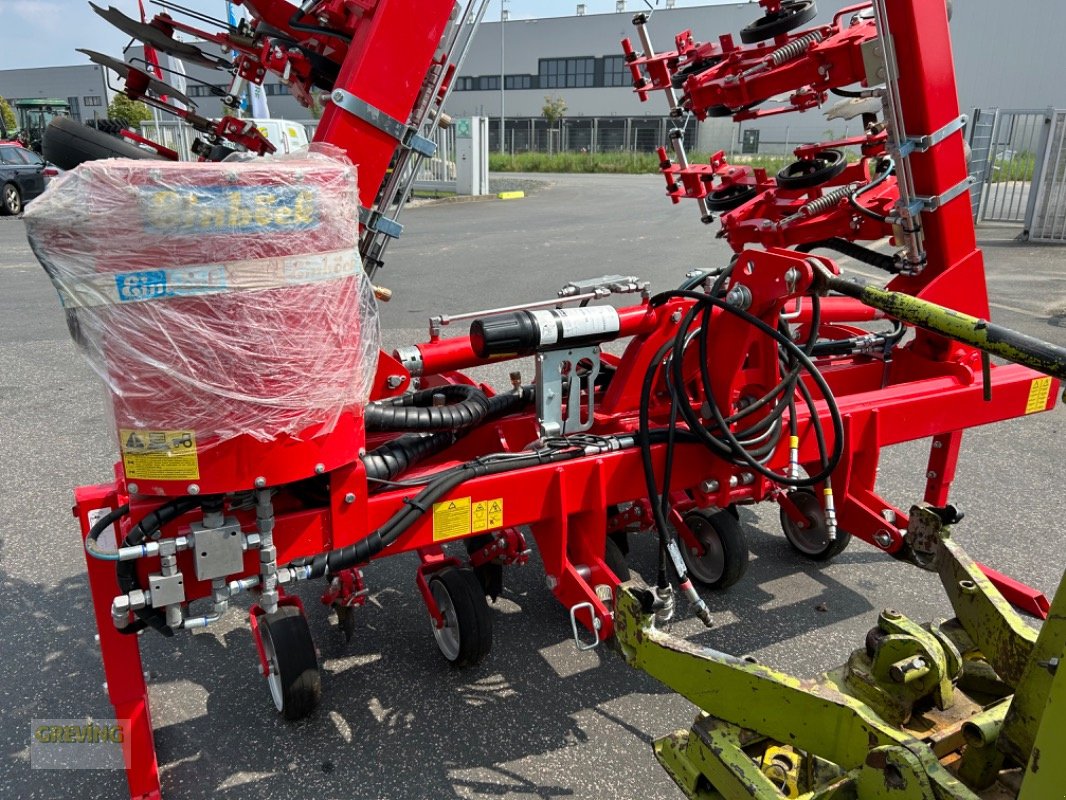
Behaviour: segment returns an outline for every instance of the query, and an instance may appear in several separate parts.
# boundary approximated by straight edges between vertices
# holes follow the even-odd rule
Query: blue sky
[[[0,69],[52,66],[85,63],[84,56],[73,51],[79,47],[89,48],[117,56],[128,40],[92,12],[85,0],[0,0]],[[508,8],[512,19],[567,15],[574,13],[578,0],[508,0]],[[217,17],[225,15],[225,0],[174,0],[180,4]],[[128,15],[137,17],[137,0],[95,0],[101,6],[114,5]],[[589,14],[612,12],[615,6],[614,0],[584,0]],[[724,0],[677,0],[677,6],[720,4]],[[486,19],[499,19],[499,0],[492,0]],[[634,11],[644,7],[644,0],[627,0],[628,9]],[[161,9],[145,0],[146,12],[151,15]]]

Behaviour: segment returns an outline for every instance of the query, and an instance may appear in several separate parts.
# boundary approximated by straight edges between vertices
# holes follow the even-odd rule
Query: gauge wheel
[[[736,209],[753,199],[758,193],[757,187],[740,184],[735,184],[726,188],[711,192],[707,197],[707,207],[713,211],[731,211]]]
[[[772,39],[792,31],[813,20],[817,15],[817,8],[814,0],[785,0],[781,4],[779,12],[767,14],[740,31],[740,39],[745,44],[752,44]]]
[[[3,184],[2,190],[0,190],[0,210],[6,215],[18,215],[22,210],[22,202],[21,195],[17,186],[11,183]]]
[[[691,511],[682,519],[698,543],[695,547],[683,539],[680,543],[682,556],[689,575],[696,582],[713,589],[726,589],[737,583],[743,576],[747,568],[749,552],[741,525],[729,511],[708,512],[702,511]]]
[[[703,59],[688,65],[674,74],[671,81],[673,88],[678,89],[682,89],[686,81],[691,77],[702,73],[712,68],[721,62],[722,59],[718,57],[710,57],[712,58]]]
[[[452,666],[458,668],[474,666],[481,662],[490,652],[492,641],[492,620],[483,589],[473,571],[468,568],[448,567],[434,574],[429,581],[430,591],[444,620],[443,628],[432,627],[434,638],[441,653]]]
[[[631,573],[627,563],[626,557],[618,543],[613,538],[607,537],[605,545],[605,549],[604,562],[620,583],[628,582],[631,577]]]
[[[780,188],[787,189],[804,189],[813,188],[824,184],[841,174],[848,165],[843,151],[834,149],[828,149],[818,152],[812,159],[804,159],[794,162],[780,171],[777,176],[777,183]]]
[[[321,680],[315,647],[307,620],[299,607],[292,605],[280,606],[276,612],[264,616],[259,629],[268,669],[267,682],[275,706],[285,719],[295,721],[307,717],[317,706],[321,697]]]
[[[783,508],[780,512],[781,526],[786,538],[793,549],[803,556],[815,561],[827,561],[840,554],[848,545],[852,538],[850,534],[838,528],[835,539],[831,541],[826,530],[824,509],[813,491],[806,489],[799,489],[789,493],[789,498],[808,521],[808,525],[800,529]]]

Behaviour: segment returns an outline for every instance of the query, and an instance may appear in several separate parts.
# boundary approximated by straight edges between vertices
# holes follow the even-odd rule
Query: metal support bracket
[[[901,143],[896,154],[900,157],[906,157],[915,152],[925,152],[964,128],[968,121],[967,115],[962,115],[934,133],[918,137],[909,137]]]
[[[952,200],[965,193],[969,192],[975,180],[973,176],[969,176],[958,184],[940,195],[932,196],[918,196],[914,198],[908,207],[910,214],[914,216],[922,212],[935,211]]]
[[[542,437],[568,435],[589,430],[594,423],[594,385],[600,369],[600,348],[595,346],[590,347],[544,351],[536,354],[536,399],[537,411]],[[582,395],[584,391],[587,401],[587,409],[582,417]]]
[[[400,237],[404,229],[403,225],[388,217],[383,216],[380,212],[366,208],[361,206],[359,211],[360,223],[369,231],[379,233],[390,238],[396,239]]]
[[[343,89],[337,88],[331,94],[331,100],[339,107],[397,140],[402,146],[428,158],[436,156],[437,146],[433,141],[418,134],[417,130]]]

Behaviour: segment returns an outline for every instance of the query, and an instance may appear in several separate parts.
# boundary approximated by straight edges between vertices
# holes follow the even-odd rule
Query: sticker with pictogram
[[[434,541],[443,541],[469,535],[471,531],[471,497],[448,500],[433,505],[432,517],[433,537]]]
[[[1050,396],[1052,381],[1051,377],[1045,377],[1033,380],[1030,391],[1026,409],[1026,415],[1042,412],[1046,410]]]
[[[196,480],[200,478],[195,431],[120,429],[119,435],[125,475],[128,480]]]
[[[503,527],[503,498],[498,498],[490,500],[473,502],[471,515],[473,532],[479,532],[498,529]]]

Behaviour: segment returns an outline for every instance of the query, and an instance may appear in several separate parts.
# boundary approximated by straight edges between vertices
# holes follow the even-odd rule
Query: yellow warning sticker
[[[499,498],[491,500],[474,502],[471,515],[472,519],[472,532],[479,532],[498,529],[503,527],[503,498]]]
[[[157,480],[196,480],[200,478],[195,431],[120,429],[119,434],[125,474],[128,479]]]
[[[434,541],[442,541],[465,536],[471,533],[471,497],[466,497],[433,504],[432,520],[433,536]]]
[[[1048,377],[1033,380],[1031,387],[1025,413],[1028,415],[1045,411],[1049,400],[1052,382],[1052,378]]]

